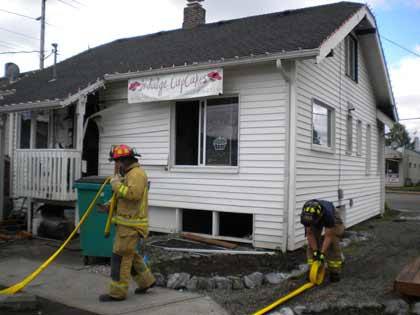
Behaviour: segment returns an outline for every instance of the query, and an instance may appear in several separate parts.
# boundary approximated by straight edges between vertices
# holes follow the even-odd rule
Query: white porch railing
[[[74,180],[81,177],[81,152],[74,150],[52,149],[18,149],[16,152],[15,166],[16,172],[16,194],[19,196],[33,198],[62,201],[72,201],[76,200],[76,193],[73,187]]]

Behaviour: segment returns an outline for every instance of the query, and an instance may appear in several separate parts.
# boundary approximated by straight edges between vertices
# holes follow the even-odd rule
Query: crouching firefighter
[[[141,294],[146,292],[150,288],[154,286],[156,280],[140,255],[136,251],[140,238],[146,239],[148,232],[148,179],[146,173],[140,166],[136,157],[139,156],[133,149],[125,145],[120,145],[111,147],[110,160],[115,161],[115,167],[116,173],[111,180],[112,189],[116,198],[116,213],[113,214],[112,221],[116,226],[116,232],[113,247],[113,252],[111,260],[111,282],[108,294],[100,295],[99,300],[103,302],[124,300],[127,296],[129,284],[131,277],[135,281],[138,287],[135,291],[136,294]]]
[[[327,262],[329,277],[331,282],[339,282],[342,265],[342,253],[340,245],[340,240],[344,232],[344,226],[338,212],[331,202],[323,200],[310,200],[305,203],[302,209],[301,218],[301,222],[305,227],[305,233],[308,241],[307,254],[308,264],[310,268],[314,261],[319,261],[323,263]],[[325,234],[323,238],[321,236],[325,227]]]

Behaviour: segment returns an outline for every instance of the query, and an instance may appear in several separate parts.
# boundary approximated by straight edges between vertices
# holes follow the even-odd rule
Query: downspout
[[[296,155],[296,62],[292,60],[284,64],[280,58],[276,62],[276,67],[279,71],[284,79],[288,83],[289,89],[289,95],[287,111],[288,117],[288,123],[286,127],[288,135],[286,138],[286,149],[289,155],[286,157],[285,170],[284,206],[283,213],[283,234],[282,251],[285,252],[289,249],[294,249],[294,221],[295,205],[296,167],[295,159]],[[290,240],[293,240],[290,247]]]

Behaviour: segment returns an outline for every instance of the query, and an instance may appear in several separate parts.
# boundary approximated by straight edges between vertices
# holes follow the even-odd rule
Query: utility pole
[[[58,48],[57,50],[58,44],[56,43],[54,43],[52,44],[53,48],[54,57],[53,74],[53,79],[51,80],[56,80],[57,78],[57,72],[56,68],[57,58]]]
[[[45,36],[45,20],[46,4],[46,0],[41,0],[42,2],[41,15],[40,20],[41,24],[41,28],[40,47],[40,68],[41,70],[44,69],[44,56]]]

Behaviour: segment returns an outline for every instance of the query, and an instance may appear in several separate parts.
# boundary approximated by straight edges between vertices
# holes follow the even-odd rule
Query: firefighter
[[[146,173],[140,166],[136,157],[139,156],[133,149],[125,145],[112,146],[109,159],[115,161],[115,168],[116,172],[111,181],[112,189],[117,198],[115,214],[112,219],[112,223],[116,224],[116,232],[113,247],[113,252],[111,260],[111,282],[108,294],[100,295],[99,300],[102,302],[115,301],[121,301],[126,299],[131,276],[138,286],[134,293],[139,294],[145,293],[148,289],[154,286],[156,280],[141,256],[136,251],[137,246],[141,238],[144,239],[148,236],[148,179]]]
[[[314,261],[319,261],[323,263],[327,262],[329,273],[329,278],[331,282],[336,282],[340,281],[340,276],[342,264],[342,253],[340,244],[340,240],[344,232],[344,226],[338,212],[332,203],[328,201],[315,199],[306,202],[302,209],[301,218],[301,222],[305,227],[305,233],[308,241],[307,254],[308,264],[310,268]],[[321,236],[325,227],[325,234],[323,238]]]

